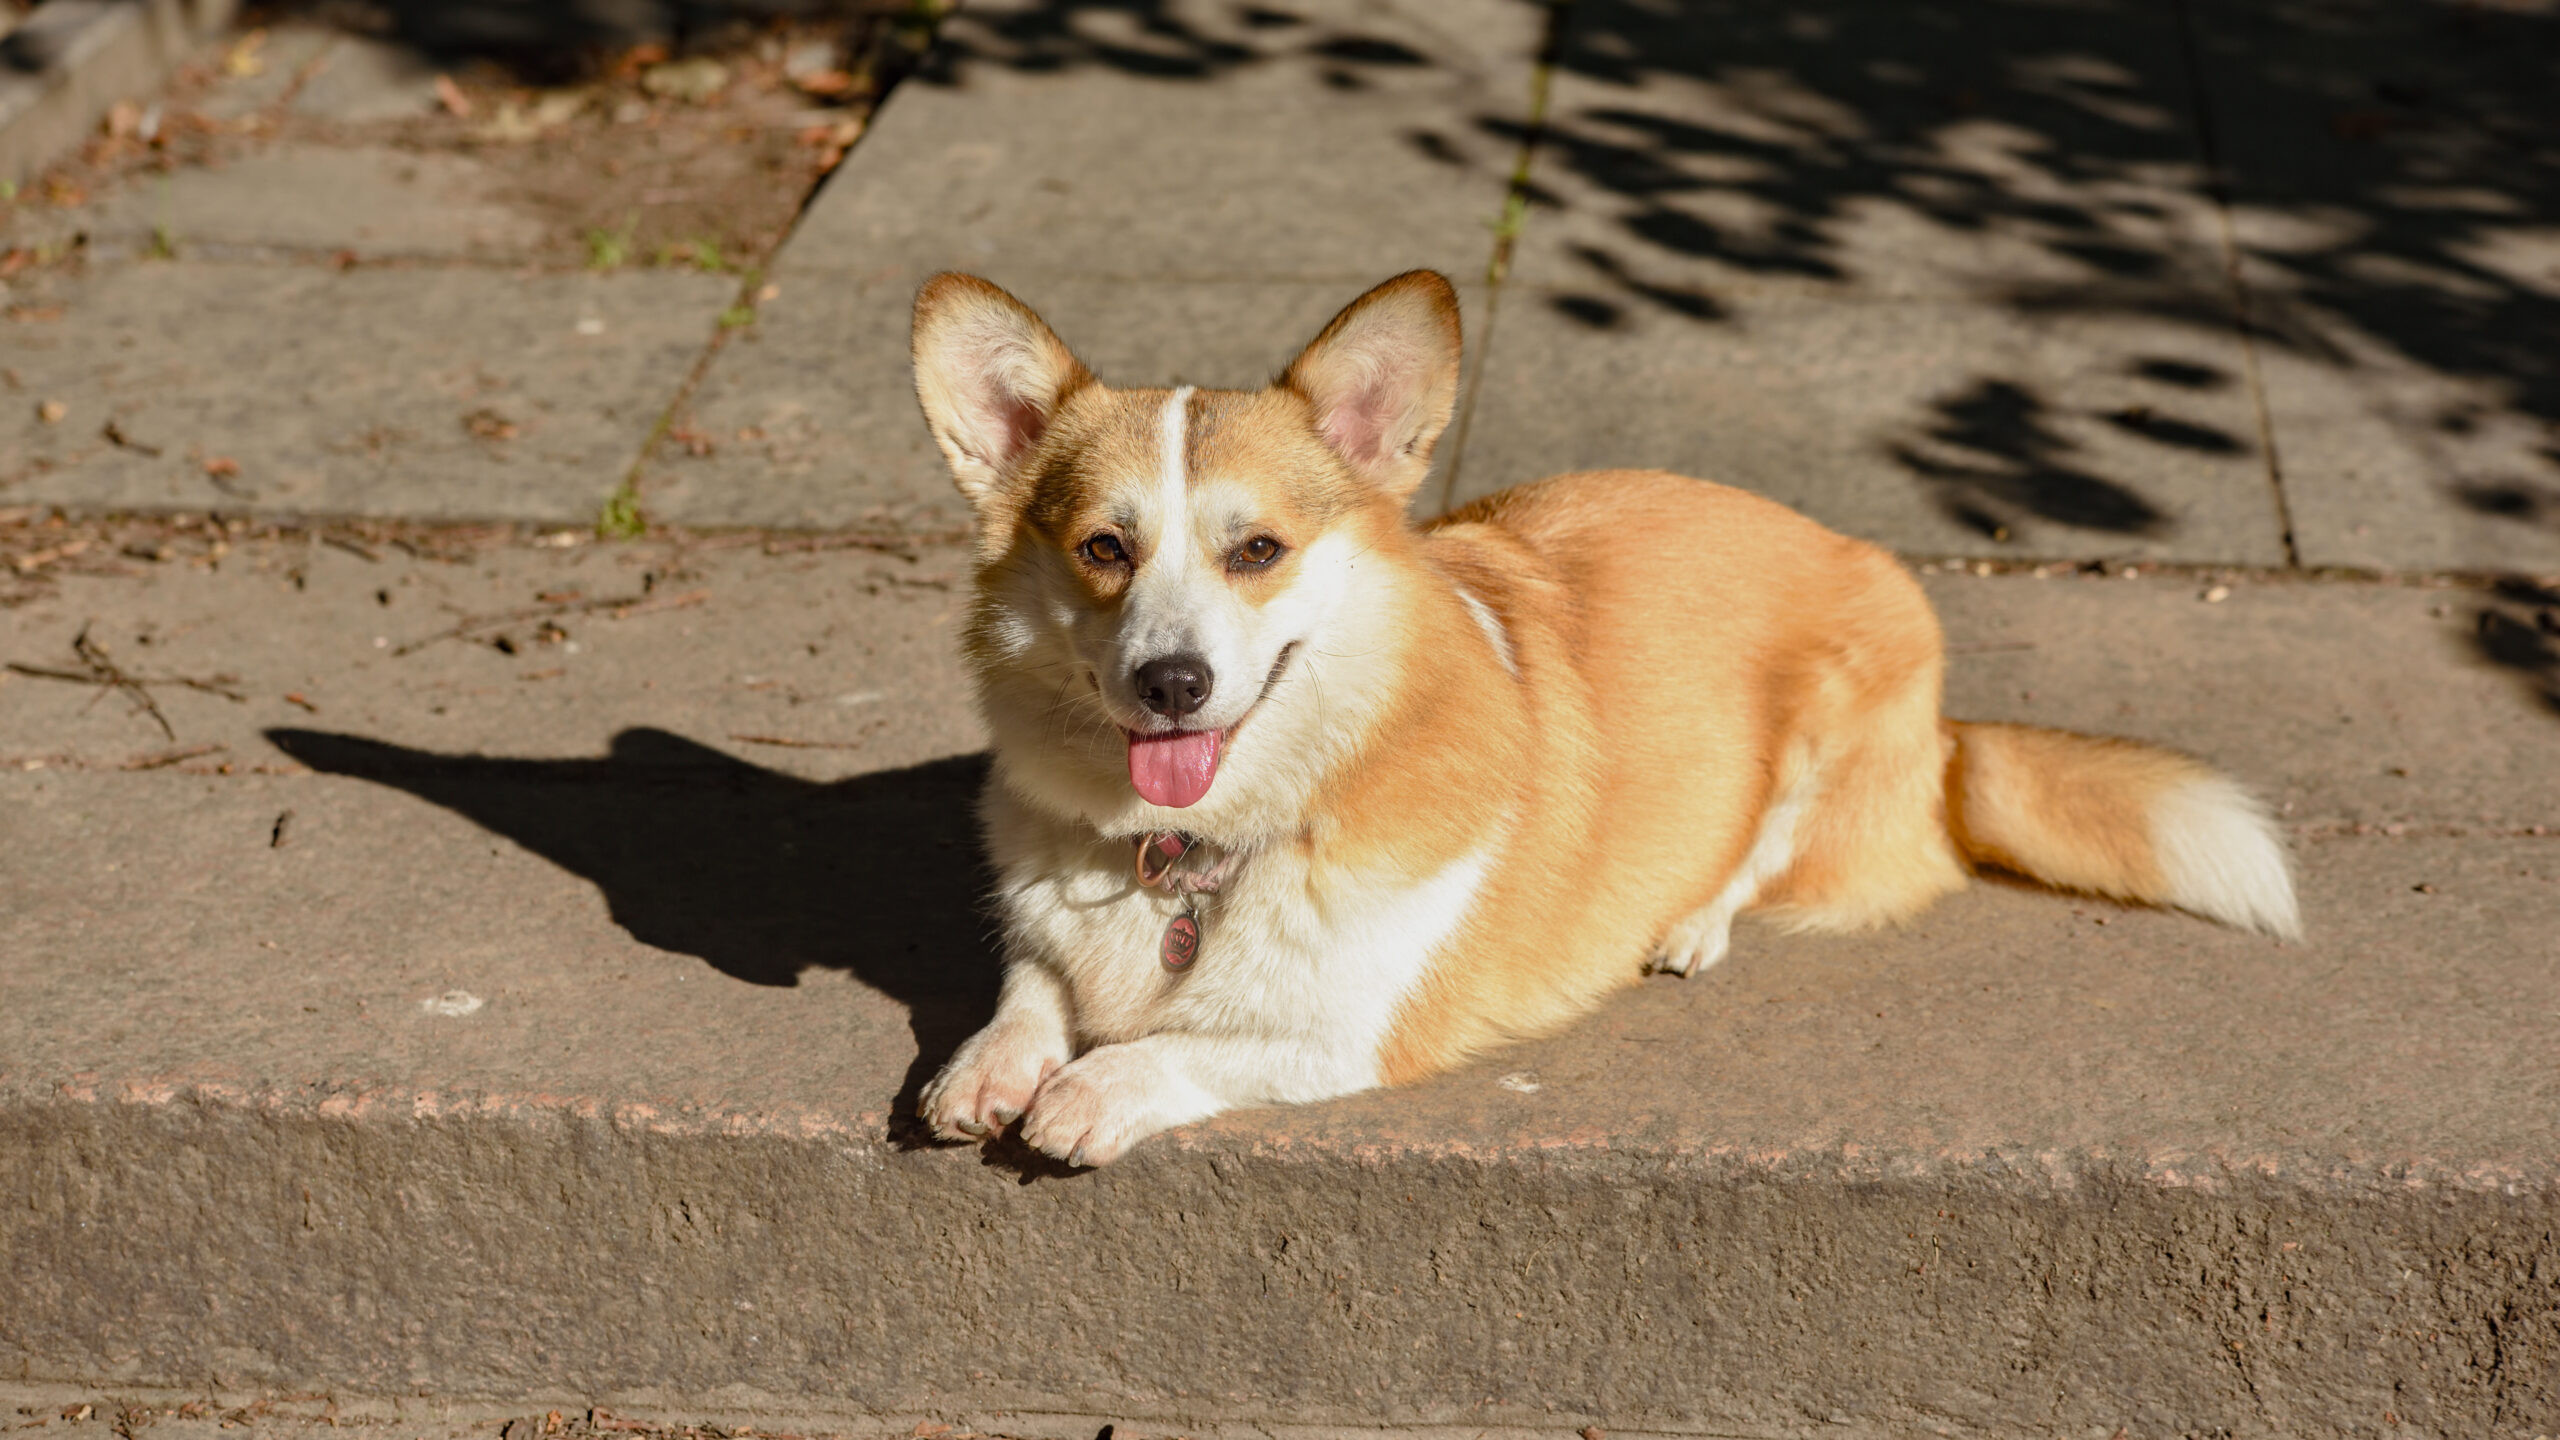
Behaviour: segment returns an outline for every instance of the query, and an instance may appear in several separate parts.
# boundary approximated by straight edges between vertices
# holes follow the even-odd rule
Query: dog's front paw
[[[1199,1108],[1181,1103],[1190,1088],[1180,1083],[1159,1060],[1139,1046],[1126,1044],[1095,1049],[1050,1076],[1040,1087],[1023,1125],[1023,1139],[1038,1150],[1075,1166],[1100,1166],[1110,1163],[1147,1136],[1193,1117]]]
[[[919,1104],[920,1116],[936,1135],[947,1140],[977,1139],[1004,1129],[1027,1110],[1044,1081],[1070,1058],[1065,1036],[1043,1036],[1027,1025],[994,1024],[971,1037],[923,1090]]]

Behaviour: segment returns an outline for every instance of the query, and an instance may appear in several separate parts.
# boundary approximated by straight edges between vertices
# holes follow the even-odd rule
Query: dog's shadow
[[[792,986],[809,967],[840,968],[907,1008],[917,1050],[892,1109],[890,1140],[910,1145],[925,1143],[915,1118],[917,1094],[929,1076],[993,1013],[999,975],[992,923],[982,903],[989,887],[973,819],[988,760],[972,754],[822,784],[767,770],[665,731],[635,728],[617,735],[604,759],[531,760],[433,753],[343,734],[281,728],[266,733],[271,743],[314,771],[361,778],[417,795],[508,838],[599,886],[617,923],[647,946],[698,957],[725,975],[755,985]]]

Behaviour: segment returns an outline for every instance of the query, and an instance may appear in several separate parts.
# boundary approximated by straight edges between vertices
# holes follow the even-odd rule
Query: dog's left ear
[[[1396,277],[1369,291],[1339,313],[1283,373],[1279,383],[1311,402],[1320,434],[1353,471],[1401,502],[1410,496],[1430,469],[1433,447],[1451,419],[1457,394],[1462,339],[1457,297],[1449,280],[1434,271],[1416,270]]]

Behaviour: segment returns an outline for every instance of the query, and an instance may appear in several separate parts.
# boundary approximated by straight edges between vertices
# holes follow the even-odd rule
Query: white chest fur
[[[1177,972],[1160,963],[1164,930],[1183,905],[1135,883],[1132,841],[1100,840],[992,794],[985,811],[998,867],[1009,964],[1047,967],[1063,981],[1071,999],[1073,1032],[1080,1048],[1171,1032],[1231,1041],[1286,1060],[1266,1063],[1262,1100],[1312,1099],[1376,1085],[1379,1053],[1401,1003],[1462,923],[1490,866],[1490,851],[1472,853],[1418,883],[1368,880],[1317,867],[1291,847],[1267,851],[1240,861],[1216,895],[1199,897],[1203,936],[1196,962]]]

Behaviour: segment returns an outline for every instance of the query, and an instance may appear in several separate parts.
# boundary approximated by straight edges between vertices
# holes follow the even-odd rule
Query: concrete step
[[[821,1411],[876,1427],[922,1418],[1003,1434],[1174,1433],[1317,1425],[1789,1435],[2523,1434],[2560,1427],[2560,733],[2529,595],[2185,575],[1930,577],[1959,653],[1952,709],[2180,741],[2290,806],[2312,938],[2285,947],[2175,918],[1985,882],[1892,935],[1805,940],[1746,925],[1732,959],[1693,982],[1649,982],[1550,1042],[1399,1092],[1230,1116],[1154,1140],[1106,1171],[1062,1174],[1023,1152],[918,1146],[900,1118],[933,1065],[989,1011],[995,958],[978,908],[970,800],[984,767],[951,653],[962,557],[733,538],[606,547],[489,533],[410,543],[174,536],[165,559],[0,611],[0,657],[39,669],[77,666],[76,633],[149,688],[172,735],[127,694],[14,672],[0,685],[0,1372],[24,1384],[308,1392],[783,1416]],[[159,553],[150,535],[102,532],[99,549]]]

